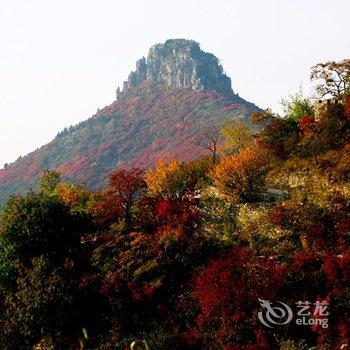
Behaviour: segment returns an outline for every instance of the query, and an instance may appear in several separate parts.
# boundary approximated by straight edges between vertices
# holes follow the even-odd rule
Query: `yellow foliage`
[[[325,209],[331,206],[333,196],[337,193],[345,198],[349,198],[350,186],[347,182],[342,182],[341,180],[346,171],[346,167],[348,155],[345,152],[331,151],[324,154],[320,157],[320,168],[315,168],[309,160],[295,158],[287,160],[281,168],[276,168],[268,174],[267,179],[269,186],[277,188],[285,188],[289,189],[295,199],[301,202],[309,203],[321,208]],[[343,167],[343,174],[339,169]]]
[[[180,194],[186,184],[186,176],[183,164],[177,160],[173,160],[168,164],[163,161],[165,160],[160,160],[157,165],[155,169],[147,171],[147,176],[146,180],[148,187],[148,194],[155,197],[159,196],[166,197],[166,198],[175,196],[176,198]]]
[[[267,150],[251,147],[240,151],[239,153],[223,158],[213,169],[210,174],[215,186],[223,193],[225,194],[230,201],[236,202],[249,201],[255,198],[264,189],[265,179],[269,159]]]
[[[350,143],[347,143],[342,149],[329,151],[324,154],[320,155],[319,158],[320,165],[327,176],[336,181],[350,181]]]
[[[227,152],[240,150],[249,147],[253,146],[253,136],[254,134],[251,126],[241,118],[237,118],[234,122],[228,122],[222,127],[221,131],[225,139],[225,143],[224,150]]]
[[[238,205],[237,220],[240,237],[248,242],[251,249],[262,254],[266,253],[271,254],[272,251],[280,255],[287,256],[294,251],[296,247],[293,241],[293,233],[287,229],[271,224],[267,214],[270,212],[269,206],[249,204]]]
[[[324,176],[314,174],[308,178],[304,185],[299,187],[295,188],[293,192],[293,197],[298,200],[302,202],[307,202],[316,206],[324,209],[331,208],[332,204],[332,199],[335,194],[339,194],[344,198],[350,200],[350,185],[347,183],[340,184],[334,183]]]
[[[55,193],[64,204],[70,207],[73,212],[85,212],[87,209],[88,202],[90,199],[90,194],[88,190],[70,184],[64,183],[60,183],[55,189]]]
[[[296,158],[292,158],[282,163],[275,163],[272,169],[267,176],[267,182],[268,186],[272,188],[287,189],[294,188],[300,186],[304,186],[308,176],[310,176],[310,171],[317,171],[314,166],[307,160]]]
[[[139,278],[148,273],[151,271],[155,270],[158,266],[158,262],[154,259],[152,260],[148,261],[135,270],[133,274],[135,278]]]

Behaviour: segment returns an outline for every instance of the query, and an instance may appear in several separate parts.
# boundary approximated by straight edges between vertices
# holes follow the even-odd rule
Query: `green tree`
[[[49,170],[45,170],[42,175],[39,182],[39,188],[41,193],[44,193],[50,195],[54,193],[54,191],[58,185],[61,181],[61,175],[59,171],[58,170],[54,170],[50,171]]]
[[[79,326],[77,319],[79,315],[79,302],[76,298],[79,278],[81,271],[80,260],[82,245],[82,238],[89,229],[89,221],[87,217],[80,214],[72,213],[69,207],[62,203],[57,196],[52,196],[45,193],[29,193],[23,197],[15,196],[9,200],[1,216],[0,229],[0,294],[4,295],[4,310],[0,317],[0,322],[3,326],[3,336],[0,342],[0,348],[6,349],[21,348],[31,348],[37,341],[46,336],[53,338],[55,343],[62,348],[70,348],[62,345],[74,329]]]
[[[79,314],[74,296],[77,288],[77,283],[71,270],[72,264],[69,268],[62,266],[54,268],[44,256],[32,259],[32,263],[30,268],[21,267],[17,281],[18,288],[16,293],[7,293],[4,302],[4,312],[0,317],[2,333],[0,344],[1,349],[22,349],[33,348],[33,345],[45,338],[59,348],[69,349],[78,348],[71,345],[76,340],[69,337],[69,333],[75,328]]]
[[[314,115],[314,108],[311,101],[308,97],[304,97],[301,87],[298,92],[294,94],[289,95],[289,99],[282,99],[281,104],[283,108],[283,111],[286,117],[295,121],[299,121],[304,116]]]

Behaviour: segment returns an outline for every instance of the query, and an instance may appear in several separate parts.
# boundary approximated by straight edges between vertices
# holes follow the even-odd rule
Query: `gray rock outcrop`
[[[225,74],[219,61],[213,54],[202,51],[198,43],[194,41],[182,39],[174,39],[168,40],[163,44],[158,44],[150,48],[146,61],[144,57],[137,61],[135,71],[131,72],[127,80],[123,85],[123,92],[130,88],[140,85],[143,81],[150,80],[157,83],[161,83],[178,88],[189,88],[195,90],[201,90],[217,92],[230,96],[234,95],[231,86],[231,79]],[[117,99],[120,97],[121,93],[118,87]]]

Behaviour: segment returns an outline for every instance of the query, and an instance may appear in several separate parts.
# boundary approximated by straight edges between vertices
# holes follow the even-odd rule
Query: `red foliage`
[[[103,226],[117,221],[118,218],[122,215],[123,211],[119,198],[107,191],[103,191],[103,192],[96,194],[94,202],[89,209],[89,211],[93,218],[95,224],[99,226]]]
[[[170,200],[160,199],[157,204],[156,210],[157,212],[157,214],[160,219],[167,218],[170,216],[174,215],[179,210],[178,205],[174,204],[176,203]]]
[[[317,267],[320,260],[315,252],[311,251],[302,251],[295,254],[291,263],[290,268],[294,271],[305,271],[318,274],[319,272],[319,267]],[[316,268],[310,268],[314,266],[316,266]]]
[[[143,287],[143,293],[149,301],[150,300],[153,298],[155,291],[155,290],[152,286],[148,285],[147,285]]]
[[[118,170],[110,174],[108,181],[109,186],[107,191],[109,195],[116,199],[116,204],[118,204],[123,208],[124,212],[124,218],[126,222],[129,222],[131,218],[131,208],[135,201],[140,198],[140,197],[147,186],[146,182],[144,178],[144,171],[137,168],[132,168],[129,170]]]
[[[196,328],[191,328],[182,333],[182,337],[188,345],[192,347],[196,345],[198,343],[199,339],[199,337],[198,332]]]
[[[144,171],[137,168],[132,168],[129,170],[118,170],[110,174],[108,181],[109,187],[108,189],[109,193],[116,196],[124,208],[130,208],[134,200],[140,196],[140,192],[146,188],[146,183],[144,179]]]
[[[350,118],[350,94],[349,94],[345,96],[344,106],[345,116],[348,118]]]
[[[345,218],[338,222],[337,226],[336,224],[336,229],[339,234],[344,235],[349,235],[350,233],[350,218]]]
[[[279,289],[283,284],[283,280],[285,275],[285,270],[283,266],[273,261],[260,259],[253,254],[248,248],[239,248],[231,251],[227,256],[217,260],[212,260],[199,276],[195,278],[193,295],[198,303],[200,311],[197,320],[198,325],[202,332],[202,337],[210,342],[210,338],[215,336],[209,331],[215,329],[215,333],[216,341],[226,343],[227,339],[231,339],[235,337],[235,333],[240,331],[240,325],[244,325],[248,333],[250,328],[255,330],[256,344],[265,344],[263,348],[268,348],[268,344],[264,339],[263,333],[256,329],[254,317],[256,313],[258,298],[272,299],[278,295]],[[233,345],[227,344],[228,348]],[[273,290],[270,286],[274,286]]]
[[[156,206],[156,217],[158,229],[157,228],[157,233],[160,237],[169,232],[177,233],[177,236],[181,236],[191,232],[193,228],[193,226],[198,220],[200,216],[199,210],[194,206],[192,199],[184,198],[179,200],[161,199],[158,200]]]
[[[324,263],[323,268],[326,274],[328,280],[331,284],[339,287],[342,285],[345,287],[350,281],[350,254],[341,254],[337,256],[331,255],[327,256]]]
[[[141,290],[137,287],[135,283],[131,282],[128,282],[127,285],[128,288],[131,293],[132,298],[136,301],[140,301],[142,298],[142,290]]]
[[[302,131],[306,132],[308,131],[312,131],[312,127],[314,126],[315,120],[314,116],[309,115],[301,118],[298,123],[298,128]]]
[[[91,211],[96,223],[103,225],[107,223],[116,222],[119,216],[123,218],[126,224],[130,224],[131,218],[131,210],[134,203],[140,199],[147,185],[144,179],[144,172],[137,168],[132,168],[128,170],[118,170],[110,174],[108,182],[109,186],[107,190],[100,193],[95,197],[95,202],[91,210]]]

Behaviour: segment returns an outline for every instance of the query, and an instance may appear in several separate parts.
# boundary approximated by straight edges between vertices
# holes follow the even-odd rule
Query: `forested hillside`
[[[15,192],[22,193],[30,188],[37,189],[38,178],[45,169],[57,169],[61,171],[63,177],[75,183],[84,183],[92,188],[105,186],[105,181],[108,173],[117,167],[130,166],[136,165],[143,168],[153,167],[160,158],[168,160],[175,158],[185,161],[194,159],[206,152],[199,144],[197,138],[203,130],[221,125],[225,122],[239,116],[248,116],[258,108],[238,98],[234,99],[212,92],[193,91],[189,89],[177,89],[170,87],[156,86],[150,82],[147,82],[136,88],[128,90],[120,100],[101,110],[94,116],[86,121],[63,131],[50,143],[22,158],[0,171],[0,202],[4,201],[11,194]]]

